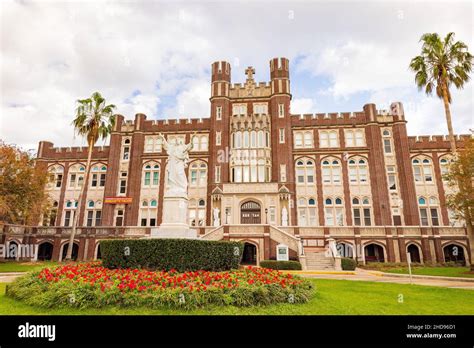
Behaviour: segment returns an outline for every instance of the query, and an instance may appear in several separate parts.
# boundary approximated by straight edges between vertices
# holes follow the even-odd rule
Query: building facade
[[[245,259],[250,263],[278,257],[278,250],[286,248],[290,258],[300,259],[307,268],[323,267],[327,263],[334,266],[337,252],[323,258],[323,251],[334,244],[342,255],[355,257],[361,261],[406,261],[408,251],[416,262],[469,261],[467,232],[446,207],[446,195],[450,189],[442,178],[450,161],[449,141],[443,136],[408,136],[403,106],[400,102],[392,103],[390,110],[377,110],[375,104],[366,104],[361,111],[337,113],[294,115],[290,110],[291,99],[289,61],[285,58],[270,59],[270,82],[256,82],[253,77],[255,71],[251,66],[245,70],[246,83],[231,83],[231,65],[224,61],[212,63],[210,117],[199,119],[148,120],[145,114],[137,114],[132,121],[119,114],[108,145],[94,148],[90,175],[85,179],[86,148],[56,148],[51,142],[39,142],[38,163],[50,172],[52,180],[47,189],[53,202],[53,209],[41,219],[38,227],[4,226],[2,238],[17,243],[50,244],[39,249],[38,255],[61,259],[74,214],[78,216],[80,227],[77,237],[76,255],[81,259],[93,259],[100,255],[100,239],[117,237],[138,238],[146,235],[162,222],[162,208],[167,156],[158,134],[162,133],[167,139],[193,143],[187,170],[189,182],[188,222],[205,239],[230,239],[246,241]],[[87,184],[82,206],[77,206],[80,187]],[[457,136],[457,144],[461,147],[466,136]]]

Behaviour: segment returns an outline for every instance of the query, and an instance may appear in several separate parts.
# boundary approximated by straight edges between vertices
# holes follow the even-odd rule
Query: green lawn
[[[47,314],[64,315],[97,314],[114,315],[118,314],[129,315],[139,315],[143,314],[158,315],[182,314],[203,315],[308,315],[331,314],[365,314],[382,315],[386,314],[415,315],[427,314],[436,315],[442,314],[459,315],[463,314],[474,315],[474,291],[468,290],[402,284],[382,283],[342,280],[312,279],[317,289],[315,295],[311,301],[305,304],[281,304],[264,307],[241,308],[229,306],[225,307],[212,307],[192,311],[174,310],[168,309],[154,310],[146,308],[126,309],[115,308],[79,310],[75,309],[44,309],[31,307],[15,300],[5,297],[5,283],[0,283],[0,314],[15,314],[34,315]]]
[[[474,278],[474,273],[466,273],[470,271],[469,267],[413,267],[412,270],[412,274],[417,275],[443,276],[448,277],[463,277]],[[397,267],[393,268],[381,269],[381,271],[391,273],[408,274],[408,267]]]
[[[8,261],[4,262],[0,262],[0,273],[5,272],[26,272],[30,271],[39,270],[46,267],[50,267],[58,265],[58,262],[47,261],[39,262],[25,262]]]

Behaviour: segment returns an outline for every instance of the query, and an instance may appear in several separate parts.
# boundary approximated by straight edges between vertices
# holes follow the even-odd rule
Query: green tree
[[[471,72],[473,56],[469,53],[467,45],[460,41],[454,41],[454,33],[450,32],[443,40],[437,33],[427,33],[421,36],[420,42],[422,42],[421,55],[417,56],[411,60],[409,67],[415,72],[415,82],[420,91],[424,89],[427,95],[431,95],[434,90],[437,96],[443,100],[451,150],[454,155],[457,151],[452,124],[452,118],[450,109],[450,105],[452,101],[450,89],[453,83],[457,89],[463,88],[465,83],[470,79],[469,73]]]
[[[470,139],[466,141],[463,149],[459,150],[458,155],[450,165],[448,173],[444,176],[448,181],[448,185],[453,188],[453,193],[447,195],[447,206],[454,212],[456,217],[465,221],[470,243],[470,254],[474,256],[474,236],[473,232],[474,210],[474,139]],[[474,270],[474,262],[471,262],[471,270]]]
[[[49,179],[49,176],[44,166],[37,165],[34,156],[18,147],[0,142],[0,221],[13,224],[34,225],[38,222],[39,217],[48,210],[49,200],[44,188]]]
[[[92,154],[94,146],[99,138],[106,139],[111,132],[115,124],[115,119],[114,110],[116,106],[112,104],[106,105],[106,101],[99,92],[94,92],[90,98],[79,100],[77,101],[78,105],[76,111],[76,116],[72,123],[77,134],[86,138],[88,146],[88,156],[85,171],[85,177],[80,192],[77,203],[78,207],[74,215],[72,229],[70,237],[66,256],[65,260],[71,260],[72,256],[73,242],[78,224],[78,220],[85,189],[88,183]]]

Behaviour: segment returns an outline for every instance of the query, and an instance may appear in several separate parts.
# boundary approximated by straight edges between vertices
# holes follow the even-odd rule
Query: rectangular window
[[[70,179],[70,185],[68,186],[72,187],[75,187],[76,183],[76,174],[71,174]]]
[[[355,146],[360,147],[365,146],[364,135],[364,134],[363,130],[359,130],[355,132]]]
[[[351,147],[355,146],[354,138],[354,134],[353,131],[346,131],[345,134],[345,146],[347,147]]]
[[[190,181],[191,185],[196,185],[197,181],[197,172],[196,170],[192,170],[191,173],[191,177]]]
[[[144,185],[145,186],[149,186],[150,184],[151,177],[151,173],[149,172],[145,172]]]
[[[279,143],[285,143],[285,130],[284,128],[280,128],[279,131]]]
[[[216,118],[217,120],[221,120],[222,118],[222,106],[217,106],[216,109]]]
[[[389,190],[394,191],[397,189],[396,186],[396,178],[395,174],[388,174],[388,178]]]
[[[360,210],[358,208],[354,208],[353,210],[354,220],[354,225],[357,226],[361,226],[361,221]]]
[[[278,104],[278,113],[280,118],[282,118],[286,115],[285,114],[284,104]]]
[[[384,147],[384,152],[387,153],[392,153],[392,150],[391,143],[390,139],[383,139]]]
[[[123,160],[129,160],[129,151],[130,149],[127,145],[125,148],[124,146],[123,156]]]
[[[349,176],[350,182],[357,182],[357,172],[356,168],[350,167],[349,170]]]
[[[100,174],[100,187],[104,187],[105,186],[106,174]]]
[[[98,183],[98,178],[97,174],[93,174],[92,176],[91,185],[93,187],[97,187]]]
[[[152,227],[156,226],[156,218],[150,218],[150,226]]]
[[[343,209],[341,208],[336,208],[336,221],[338,226],[343,226],[344,224],[343,213]]]
[[[82,186],[84,181],[84,177],[83,175],[79,175],[78,178],[78,186],[80,187]]]
[[[119,193],[121,194],[125,194],[126,192],[126,188],[127,180],[125,179],[121,179],[120,182],[120,186]]]
[[[280,164],[280,181],[282,182],[286,182],[287,178],[286,180],[286,165],[282,164],[281,166]]]
[[[123,210],[118,210],[117,213],[116,217],[115,226],[123,226],[124,212]]]
[[[319,137],[320,138],[319,145],[321,147],[329,147],[329,137],[327,132],[320,132]]]
[[[420,208],[420,212],[421,224],[423,226],[427,226],[429,225],[428,220],[428,216],[427,209],[425,208]]]
[[[141,221],[141,225],[142,227],[146,227],[147,225],[147,219],[146,218],[142,218]]]
[[[334,226],[334,221],[333,208],[326,208],[325,211],[325,224],[328,226]]]
[[[65,218],[64,225],[66,226],[70,226],[71,218],[71,210],[70,212],[69,210],[65,212]]]
[[[299,168],[296,170],[297,178],[297,183],[304,183],[304,179],[305,173],[303,168]]]
[[[61,187],[63,175],[62,174],[58,174],[56,177],[56,188],[60,188]]]
[[[430,209],[432,225],[435,226],[439,226],[439,223],[438,212],[436,208],[432,208]]]
[[[371,221],[370,208],[365,208],[363,209],[364,213],[364,224],[365,226],[369,226],[371,225]]]
[[[97,210],[95,216],[95,226],[101,226],[101,210]]]
[[[424,166],[423,168],[423,172],[425,180],[425,182],[430,182],[432,181],[432,177],[431,168],[428,166]]]
[[[328,183],[332,182],[331,181],[331,172],[330,168],[322,168],[322,170],[323,182]]]
[[[219,131],[217,132],[216,133],[216,145],[219,146],[221,145],[221,132]]]
[[[334,131],[329,133],[329,146],[333,148],[336,147],[338,147],[338,137],[337,132]]]
[[[89,227],[93,226],[93,222],[94,212],[93,210],[89,210],[87,213],[87,227]]]
[[[221,181],[221,168],[220,166],[216,166],[215,169],[215,181],[216,183],[220,183]]]
[[[158,186],[159,182],[159,172],[155,171],[154,173],[153,171],[153,186]]]
[[[414,177],[416,182],[421,182],[422,180],[421,172],[421,168],[419,166],[415,166],[414,169]]]

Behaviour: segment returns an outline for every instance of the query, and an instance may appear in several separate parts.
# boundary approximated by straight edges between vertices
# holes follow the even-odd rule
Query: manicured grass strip
[[[7,272],[26,272],[40,270],[46,267],[53,267],[61,263],[56,262],[52,262],[48,261],[40,262],[24,262],[9,261],[5,262],[0,262],[0,273]]]
[[[470,271],[469,267],[413,267],[412,270],[412,274],[417,275],[443,276],[448,277],[457,277],[474,278],[474,273],[466,273]],[[381,271],[391,273],[408,274],[408,267],[398,267],[396,268],[380,269]]]
[[[189,311],[165,308],[154,310],[143,308],[125,309],[112,307],[82,310],[76,309],[44,309],[32,307],[15,300],[5,297],[5,284],[0,282],[0,314],[33,315],[47,314],[56,315],[78,315],[82,314],[99,315],[179,315],[183,314],[198,315],[320,315],[329,314],[404,315],[474,315],[474,291],[470,290],[401,284],[340,280],[318,279],[310,279],[316,285],[316,293],[308,303],[302,304],[280,304],[261,307],[244,308],[232,306],[213,306]]]

